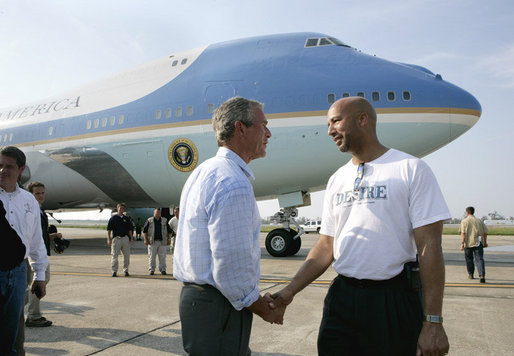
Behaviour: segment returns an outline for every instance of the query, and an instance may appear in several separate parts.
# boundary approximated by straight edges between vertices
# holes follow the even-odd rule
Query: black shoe
[[[163,275],[166,275],[167,274],[166,271],[161,271],[162,276]]]
[[[112,277],[117,277],[117,272],[113,272],[112,275]]]
[[[27,319],[25,323],[25,326],[30,327],[47,327],[52,325],[52,321],[48,320],[44,317],[39,317],[41,318],[31,320]]]
[[[154,275],[154,271],[150,271],[150,275]]]
[[[124,272],[125,277],[128,277],[129,275],[129,273],[128,272]]]
[[[480,278],[480,283],[486,283],[485,279],[486,278],[482,276],[478,277]]]

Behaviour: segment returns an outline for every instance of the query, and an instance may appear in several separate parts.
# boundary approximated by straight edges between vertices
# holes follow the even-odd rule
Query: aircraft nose
[[[450,135],[452,140],[458,137],[471,128],[480,119],[482,111],[481,105],[475,97],[464,89],[455,86],[450,95]]]

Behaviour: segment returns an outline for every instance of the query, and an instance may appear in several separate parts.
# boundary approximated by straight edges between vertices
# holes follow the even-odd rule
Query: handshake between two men
[[[294,296],[286,287],[278,292],[274,294],[267,293],[263,296],[261,296],[257,302],[252,305],[249,309],[253,312],[258,315],[264,320],[272,324],[283,324],[283,321],[286,308],[292,301]]]

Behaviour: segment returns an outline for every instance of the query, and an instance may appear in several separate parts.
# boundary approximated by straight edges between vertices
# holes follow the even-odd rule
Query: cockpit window
[[[348,47],[350,48],[350,46],[346,44],[335,38],[327,38],[323,37],[325,38],[307,38],[305,45],[306,49],[308,47],[316,47],[321,46],[334,45]]]
[[[318,42],[318,38],[308,38],[306,42],[305,47],[316,47]]]
[[[329,39],[325,38],[321,38],[319,42],[319,44],[320,46],[325,45],[331,45],[333,44]]]

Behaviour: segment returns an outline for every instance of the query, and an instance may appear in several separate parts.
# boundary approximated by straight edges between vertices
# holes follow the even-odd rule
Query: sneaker
[[[474,278],[473,274],[468,274],[468,279],[474,279]]]
[[[33,320],[28,319],[26,320],[25,325],[28,327],[47,327],[52,325],[52,321],[48,320],[44,317],[41,317],[37,319],[31,319]]]
[[[161,271],[162,276],[163,275],[166,275],[167,274],[166,271]]]
[[[125,277],[128,277],[129,275],[128,271],[124,272]]]
[[[112,277],[117,277],[117,272],[113,272],[112,275]]]
[[[486,278],[482,276],[478,277],[480,278],[480,283],[486,283],[485,279]]]
[[[150,275],[154,275],[154,271],[150,271]]]

